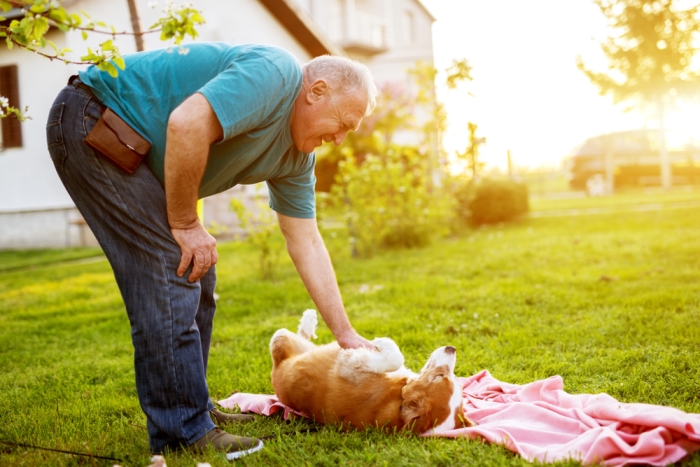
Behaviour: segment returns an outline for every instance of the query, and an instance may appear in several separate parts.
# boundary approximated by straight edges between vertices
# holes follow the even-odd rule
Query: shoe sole
[[[226,453],[225,455],[228,460],[234,460],[254,453],[263,449],[264,445],[263,441],[259,439],[259,444],[251,448],[244,450],[234,452]]]

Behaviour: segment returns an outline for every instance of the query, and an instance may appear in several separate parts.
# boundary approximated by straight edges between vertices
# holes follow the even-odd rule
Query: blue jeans
[[[111,265],[124,302],[130,323],[134,354],[136,386],[141,407],[146,415],[151,450],[156,453],[193,443],[215,427],[208,413],[213,407],[205,378],[216,304],[214,298],[216,276],[214,267],[199,281],[192,283],[187,282],[189,271],[180,278],[176,274],[182,251],[172,237],[167,218],[164,189],[144,161],[133,175],[126,174],[82,142],[99,119],[103,105],[74,82],[60,92],[50,110],[46,129],[48,148],[57,172],[68,192],[98,240]]]

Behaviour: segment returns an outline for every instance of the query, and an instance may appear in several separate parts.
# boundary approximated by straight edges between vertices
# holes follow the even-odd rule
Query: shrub
[[[470,196],[460,195],[463,213],[463,203],[467,201],[470,222],[477,225],[514,221],[529,211],[528,192],[525,184],[509,180],[490,180],[486,179],[471,187]]]
[[[337,176],[325,209],[335,206],[343,212],[354,256],[370,257],[380,248],[413,247],[422,246],[430,242],[434,237],[446,232],[449,221],[454,212],[452,200],[431,184],[428,176],[427,157],[415,148],[392,146],[381,156],[367,155],[361,164],[357,161],[351,148],[345,148],[345,158],[340,162]]]

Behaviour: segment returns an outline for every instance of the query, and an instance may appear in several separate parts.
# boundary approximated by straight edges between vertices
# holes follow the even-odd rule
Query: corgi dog
[[[283,404],[304,414],[320,423],[336,423],[362,430],[372,426],[382,429],[409,430],[415,433],[438,433],[475,425],[464,414],[462,400],[462,388],[455,376],[456,348],[449,346],[441,347],[434,351],[420,372],[414,373],[403,366],[404,358],[396,344],[390,338],[377,338],[372,342],[377,349],[342,349],[336,342],[319,346],[312,343],[317,323],[316,310],[306,310],[303,314],[297,334],[282,328],[275,333],[270,342],[270,350],[273,364],[272,381],[276,396]]]

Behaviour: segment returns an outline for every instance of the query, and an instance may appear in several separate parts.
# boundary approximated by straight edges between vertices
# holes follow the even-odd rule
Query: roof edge
[[[285,28],[313,57],[329,54],[333,55],[346,56],[345,50],[326,37],[315,25],[312,19],[307,16],[301,9],[290,0],[259,0]]]
[[[418,4],[422,9],[430,18],[433,22],[437,21],[437,20],[430,10],[423,4],[421,0],[414,0],[416,4]]]

